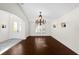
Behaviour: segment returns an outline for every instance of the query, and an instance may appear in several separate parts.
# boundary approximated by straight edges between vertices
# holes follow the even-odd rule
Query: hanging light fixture
[[[41,26],[42,25],[46,23],[46,20],[44,20],[42,14],[41,16],[42,12],[39,12],[40,14],[36,20],[35,23]]]

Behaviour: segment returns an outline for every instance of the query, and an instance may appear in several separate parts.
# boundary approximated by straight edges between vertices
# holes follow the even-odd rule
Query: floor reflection
[[[35,38],[35,46],[37,52],[39,50],[42,51],[47,47],[46,43],[45,38]]]
[[[22,44],[18,44],[16,47],[12,47],[14,48],[10,50],[11,52],[11,54],[18,54],[16,53],[21,54],[23,53],[23,48]]]

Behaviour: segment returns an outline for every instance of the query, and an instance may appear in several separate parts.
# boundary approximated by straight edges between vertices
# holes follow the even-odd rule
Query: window
[[[18,30],[18,26],[17,22],[14,22],[13,25],[13,32],[17,32]]]

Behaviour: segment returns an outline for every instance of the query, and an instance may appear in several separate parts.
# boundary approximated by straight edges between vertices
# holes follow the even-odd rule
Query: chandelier
[[[46,23],[46,20],[43,19],[42,12],[38,12],[40,13],[35,22],[36,24],[41,26],[42,25]]]

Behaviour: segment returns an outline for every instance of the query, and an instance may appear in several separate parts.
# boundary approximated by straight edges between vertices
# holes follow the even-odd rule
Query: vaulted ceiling
[[[76,8],[79,7],[79,4],[77,3],[24,3],[20,4],[26,14],[28,18],[28,19],[32,21],[32,20],[36,20],[34,19],[39,15],[39,11],[42,11],[42,13],[45,19],[48,20],[52,20],[57,19],[70,12]]]

